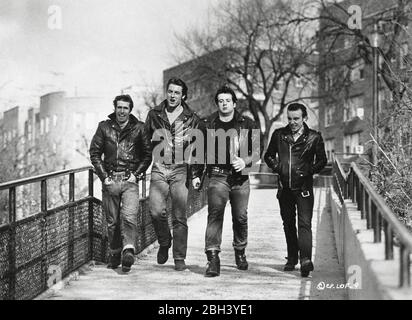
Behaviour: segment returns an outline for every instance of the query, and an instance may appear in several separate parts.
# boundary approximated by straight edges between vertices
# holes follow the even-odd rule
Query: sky
[[[190,28],[205,26],[210,6],[219,0],[0,0],[0,113],[17,105],[25,107],[38,105],[40,96],[50,92],[62,90],[71,95],[115,96],[123,88],[130,85],[161,85],[162,71],[177,64],[173,55],[176,51],[175,33],[183,33]]]

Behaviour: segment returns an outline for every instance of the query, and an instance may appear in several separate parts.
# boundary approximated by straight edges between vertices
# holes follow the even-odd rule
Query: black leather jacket
[[[188,106],[184,101],[182,101],[183,111],[172,125],[169,122],[165,109],[167,105],[167,100],[164,100],[161,104],[149,111],[145,122],[146,130],[152,140],[154,162],[160,162],[157,158],[156,146],[162,142],[160,141],[153,141],[153,135],[156,130],[163,129],[168,132],[170,132],[170,135],[166,135],[164,140],[161,146],[164,150],[160,152],[160,156],[170,156],[170,163],[166,164],[179,163],[181,159],[183,163],[188,163],[187,159],[175,158],[176,150],[181,150],[185,152],[192,141],[191,130],[198,128],[200,119]],[[179,134],[176,136],[176,131]]]
[[[244,160],[246,167],[250,167],[255,163],[259,161],[263,150],[263,146],[261,142],[259,126],[253,120],[240,114],[239,112],[235,111],[234,115],[235,123],[235,130],[238,132],[239,142],[238,150],[240,150],[238,155]],[[204,132],[205,140],[205,157],[206,167],[203,165],[197,166],[193,174],[196,178],[202,176],[202,174],[214,164],[208,163],[207,146],[207,142],[215,140],[216,121],[219,117],[219,113],[215,112],[206,119],[202,121],[200,128]],[[256,130],[254,135],[252,129]],[[247,130],[240,131],[245,128]],[[213,160],[214,161],[214,156],[212,156]],[[206,130],[211,129],[213,130]]]
[[[91,161],[99,177],[102,181],[109,176],[111,171],[124,171],[132,173],[136,176],[145,172],[150,165],[152,160],[151,145],[150,140],[145,129],[144,124],[131,114],[127,126],[122,130],[116,121],[116,117],[114,113],[108,116],[110,119],[99,123],[97,130],[91,142],[89,151]],[[101,158],[104,154],[104,159]]]
[[[295,143],[289,126],[275,130],[272,136],[266,153],[264,157],[266,163],[274,172],[279,174],[280,182],[280,187],[288,188],[294,190],[300,190],[304,191],[313,187],[313,174],[318,173],[324,168],[327,162],[327,158],[325,152],[324,143],[321,134],[311,129],[304,123],[304,132]]]

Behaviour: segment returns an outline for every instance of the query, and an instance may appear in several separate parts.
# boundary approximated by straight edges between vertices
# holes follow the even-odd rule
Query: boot
[[[107,265],[107,268],[111,269],[115,269],[120,265],[121,261],[121,253],[119,252],[117,253],[111,253],[109,256],[109,261]]]
[[[248,268],[248,262],[247,262],[244,249],[240,250],[235,249],[235,259],[237,267],[240,270],[247,270]]]
[[[220,274],[220,260],[218,255],[220,251],[215,250],[211,250],[206,252],[208,262],[207,267],[205,274],[206,277],[212,277],[219,276]]]
[[[131,266],[133,265],[135,260],[134,257],[134,251],[131,249],[125,249],[122,256],[122,271],[124,272],[128,272],[131,270]]]

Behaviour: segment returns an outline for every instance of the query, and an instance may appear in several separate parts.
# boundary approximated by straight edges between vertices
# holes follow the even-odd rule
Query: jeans
[[[214,250],[221,251],[222,231],[225,208],[228,200],[230,201],[232,212],[233,245],[234,249],[239,250],[245,249],[247,245],[248,229],[247,209],[248,205],[250,190],[250,186],[248,177],[233,178],[231,175],[216,173],[212,173],[208,188],[208,218],[205,239],[205,251]]]
[[[113,181],[112,184],[107,185],[103,184],[102,195],[103,209],[106,215],[106,219],[108,228],[108,233],[109,249],[112,254],[121,252],[122,250],[131,249],[135,252],[135,247],[137,227],[137,217],[139,206],[138,184],[125,181]]]
[[[303,197],[301,190],[279,189],[277,197],[278,197],[287,245],[288,259],[296,263],[298,262],[298,255],[300,252],[300,260],[307,259],[311,260],[312,252],[312,237],[311,222],[313,214],[314,197],[313,193],[313,189],[308,190],[309,193],[307,197]],[[296,227],[296,210],[297,208],[298,224],[298,230]]]
[[[186,206],[187,208],[188,189],[186,185],[187,173],[187,164],[175,164],[167,165],[154,163],[151,174],[151,178],[149,200],[149,210],[157,237],[160,246],[166,246],[170,247],[173,239],[173,258],[176,260],[184,260],[186,257],[188,232]],[[173,237],[172,237],[168,222],[167,203],[167,199],[170,192],[172,206],[171,211],[173,231]]]

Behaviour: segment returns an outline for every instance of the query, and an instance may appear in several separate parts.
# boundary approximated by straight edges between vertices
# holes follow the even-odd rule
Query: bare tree
[[[241,0],[239,1],[223,1],[214,9],[213,18],[207,30],[200,30],[194,29],[186,34],[177,36],[178,41],[186,59],[199,58],[199,68],[234,87],[241,95],[247,107],[260,127],[263,134],[264,143],[266,143],[272,124],[280,118],[290,98],[291,88],[295,80],[299,78],[304,81],[305,88],[315,89],[315,81],[314,66],[316,66],[314,32],[313,23],[289,23],[293,9],[291,5],[281,1],[259,0]],[[274,103],[279,106],[276,114],[272,116]],[[307,97],[296,97],[300,100],[306,98],[312,98],[311,94]],[[207,54],[210,59],[200,59]]]

